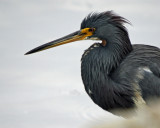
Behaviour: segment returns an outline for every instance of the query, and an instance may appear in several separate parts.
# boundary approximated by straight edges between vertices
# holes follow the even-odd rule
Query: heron
[[[97,40],[97,42],[90,46],[83,54],[81,60],[81,75],[85,90],[94,103],[101,107],[101,108],[114,114],[113,110],[120,109],[125,111],[131,108],[136,108],[142,105],[148,104],[150,98],[156,98],[160,97],[160,50],[158,47],[142,44],[131,44],[127,28],[126,28],[125,24],[131,24],[128,20],[112,11],[106,11],[104,12],[94,12],[89,14],[82,20],[81,25],[79,30],[68,35],[53,41],[47,43],[33,49],[26,53],[25,55],[37,52],[61,45],[76,41],[85,40]]]

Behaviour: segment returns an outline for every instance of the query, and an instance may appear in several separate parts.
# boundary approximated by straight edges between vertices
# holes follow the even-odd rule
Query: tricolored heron
[[[84,53],[81,60],[81,74],[85,89],[88,94],[95,103],[105,110],[110,111],[117,109],[127,110],[129,108],[134,108],[140,105],[147,104],[149,98],[155,98],[160,96],[160,49],[156,47],[147,45],[139,44],[132,45],[130,41],[129,36],[127,30],[124,25],[124,23],[129,23],[126,19],[118,15],[111,11],[107,11],[100,13],[92,13],[85,17],[81,24],[81,28],[77,31],[61,38],[50,42],[40,46],[26,53],[29,54],[37,52],[51,48],[57,46],[75,41],[84,40],[101,40],[101,43],[96,43],[89,47]]]

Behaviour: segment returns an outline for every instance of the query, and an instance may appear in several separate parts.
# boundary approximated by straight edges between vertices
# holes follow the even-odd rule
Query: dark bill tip
[[[26,53],[23,55],[28,55],[34,53],[30,51]]]
[[[31,50],[24,54],[24,55],[28,55],[34,53],[41,51],[45,48],[43,47],[47,47],[49,45],[46,45],[50,43],[48,43],[43,45],[42,45]]]
[[[28,55],[39,51],[41,49],[38,47],[36,48],[31,50],[24,54],[24,55]]]
[[[23,55],[26,55],[33,54],[31,53],[33,52],[28,52]]]

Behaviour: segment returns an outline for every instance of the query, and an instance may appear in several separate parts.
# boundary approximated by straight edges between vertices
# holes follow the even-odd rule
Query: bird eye
[[[95,28],[91,28],[87,31],[92,32],[96,31],[95,30]]]

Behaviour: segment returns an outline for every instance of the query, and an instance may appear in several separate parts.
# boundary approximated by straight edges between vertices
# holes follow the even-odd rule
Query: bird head
[[[80,30],[79,30],[68,35],[53,41],[47,43],[33,49],[26,53],[25,55],[37,52],[48,49],[54,47],[64,44],[76,41],[85,40],[105,40],[109,39],[114,35],[118,33],[116,32],[121,33],[122,31],[126,33],[127,33],[125,28],[123,25],[123,23],[128,23],[127,20],[122,17],[119,16],[114,14],[112,11],[105,11],[107,12],[97,13],[91,13],[82,21]]]

